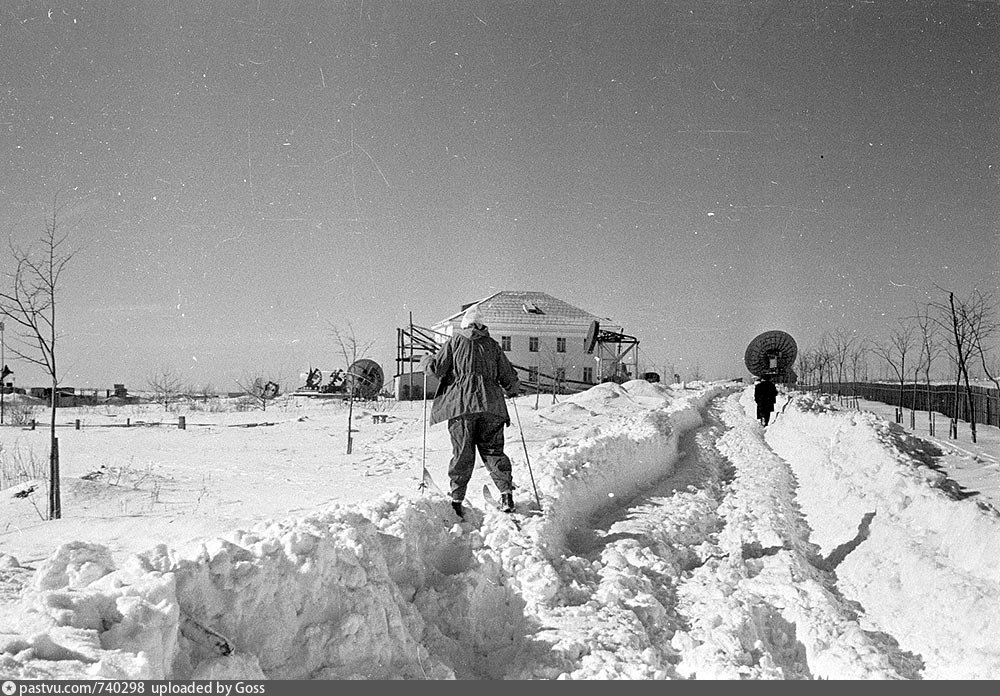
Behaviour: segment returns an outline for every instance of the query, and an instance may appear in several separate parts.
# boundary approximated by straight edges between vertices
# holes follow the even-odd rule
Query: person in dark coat
[[[513,482],[511,461],[504,451],[504,428],[511,424],[505,398],[517,395],[520,390],[520,382],[515,370],[500,346],[490,335],[478,307],[474,304],[464,313],[460,330],[445,343],[439,351],[427,359],[424,367],[439,380],[432,407],[430,421],[431,425],[447,420],[453,451],[449,467],[451,501],[456,514],[464,518],[462,506],[473,471],[477,450],[501,495],[502,509],[506,512],[513,512]]]
[[[775,385],[771,380],[769,376],[764,375],[760,381],[755,385],[754,392],[754,397],[757,408],[757,417],[763,426],[767,426],[776,401],[777,393],[777,389]]]

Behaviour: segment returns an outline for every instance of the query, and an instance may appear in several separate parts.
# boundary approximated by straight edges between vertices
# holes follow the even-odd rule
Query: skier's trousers
[[[483,413],[462,416],[448,419],[448,428],[452,442],[453,454],[449,467],[451,497],[453,501],[461,501],[465,499],[466,490],[474,469],[476,451],[477,450],[498,490],[502,493],[513,491],[512,466],[510,459],[504,452],[504,429],[506,422],[502,417]]]

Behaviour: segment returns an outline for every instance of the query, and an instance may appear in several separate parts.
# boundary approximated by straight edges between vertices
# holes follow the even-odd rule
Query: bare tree
[[[894,373],[899,383],[899,394],[898,399],[899,405],[896,411],[896,421],[901,423],[906,377],[906,357],[912,350],[914,346],[914,326],[903,320],[899,320],[897,327],[891,332],[886,345],[874,344],[872,348],[873,352],[884,360]]]
[[[985,377],[991,381],[998,390],[1000,390],[1000,380],[998,376],[997,361],[994,359],[990,360],[991,348],[990,342],[1000,330],[1000,326],[995,317],[995,304],[991,295],[975,291],[972,298],[973,309],[968,315],[974,319],[971,324],[974,352],[980,361]]]
[[[334,324],[329,324],[329,330],[337,344],[337,348],[345,363],[344,370],[348,369],[356,361],[366,357],[375,343],[374,339],[363,340],[359,338],[352,324],[348,322],[345,330]]]
[[[557,402],[556,394],[562,394],[565,380],[568,363],[568,358],[567,353],[557,351],[556,347],[551,347],[546,355],[551,370],[552,380],[552,404]]]
[[[831,367],[836,370],[836,377],[838,382],[843,382],[846,372],[846,368],[849,356],[856,339],[852,332],[842,327],[831,334],[830,343]]]
[[[235,382],[239,389],[249,396],[265,411],[268,403],[280,395],[280,387],[278,381],[270,380],[260,376],[254,377],[245,376]]]
[[[931,377],[934,361],[940,354],[942,349],[940,343],[939,331],[940,327],[932,315],[930,305],[922,308],[918,307],[914,320],[919,332],[919,350],[915,372],[923,375],[926,392],[926,402],[928,417],[928,430],[931,435],[935,435],[934,412],[934,404],[931,396],[932,392]],[[916,390],[916,377],[914,382]]]
[[[867,380],[868,356],[870,349],[869,343],[867,339],[861,339],[852,343],[847,354],[847,360],[850,367],[850,372],[852,384],[852,392],[853,406],[858,409],[860,395],[858,389],[858,383],[863,382]]]
[[[352,365],[358,360],[365,357],[375,342],[373,338],[365,341],[359,339],[352,324],[348,321],[346,331],[334,324],[330,324],[330,330],[338,345],[346,364],[345,369],[349,372]],[[349,389],[347,423],[347,438],[346,453],[351,455],[353,446],[353,429],[352,425],[353,419],[354,389],[352,385]]]
[[[798,353],[797,358],[797,368],[799,375],[800,383],[807,388],[811,387],[813,383],[814,373],[813,350],[803,350]]]
[[[811,360],[813,369],[818,379],[818,391],[822,394],[824,382],[829,375],[828,382],[832,382],[832,365],[833,361],[832,352],[830,345],[831,340],[829,334],[825,333],[821,336],[819,347],[812,350]]]
[[[957,372],[955,385],[956,407],[952,422],[952,433],[957,436],[957,406],[959,390],[963,384],[972,442],[977,442],[976,418],[969,373],[972,362],[978,357],[990,377],[985,357],[986,353],[985,342],[999,329],[993,317],[994,310],[991,296],[978,290],[973,290],[967,298],[956,298],[954,292],[947,291],[948,302],[932,303],[932,307],[937,310],[936,321],[949,335],[948,351]]]
[[[217,395],[217,392],[211,383],[205,383],[205,384],[193,390],[193,392],[201,401],[206,402],[211,398]]]
[[[61,518],[61,504],[58,441],[56,437],[56,409],[58,402],[59,374],[57,370],[57,328],[56,297],[62,272],[76,253],[65,250],[67,235],[60,231],[58,193],[53,199],[51,217],[46,220],[45,230],[40,239],[40,251],[24,250],[11,246],[11,257],[14,263],[10,289],[0,293],[0,314],[10,319],[17,328],[17,336],[25,347],[21,349],[12,346],[12,352],[27,362],[41,367],[50,380],[50,456],[48,514],[50,520]]]
[[[841,326],[829,336],[829,347],[831,375],[835,372],[838,386],[837,390],[839,398],[843,398],[843,386],[850,353],[856,340],[852,332]]]
[[[851,377],[853,382],[862,382],[867,380],[868,374],[868,355],[870,351],[869,341],[866,339],[862,339],[852,346],[849,356],[849,361],[851,369]]]
[[[175,371],[167,369],[163,369],[158,372],[150,376],[147,380],[147,388],[153,395],[154,401],[162,405],[165,410],[169,410],[170,406],[184,391],[184,384],[182,379]]]

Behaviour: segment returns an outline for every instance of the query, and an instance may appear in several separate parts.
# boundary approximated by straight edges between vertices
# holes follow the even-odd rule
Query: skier
[[[777,389],[768,375],[764,375],[761,379],[755,386],[754,393],[754,397],[757,407],[757,417],[763,426],[767,427],[777,396]]]
[[[431,412],[430,425],[447,420],[453,452],[449,467],[451,499],[453,509],[460,518],[464,517],[462,506],[473,471],[477,449],[500,495],[503,512],[514,512],[512,463],[504,451],[504,428],[511,424],[504,396],[514,396],[520,392],[520,383],[515,370],[499,345],[490,335],[477,305],[471,305],[462,316],[461,329],[445,343],[439,351],[425,360],[423,367],[439,380]]]

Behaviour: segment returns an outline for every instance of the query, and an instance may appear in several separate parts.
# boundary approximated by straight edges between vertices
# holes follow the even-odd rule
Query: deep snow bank
[[[503,584],[499,564],[487,553],[476,553],[482,538],[445,523],[454,518],[445,500],[406,500],[393,496],[366,506],[342,508],[234,534],[180,550],[160,547],[130,559],[126,567],[115,570],[101,547],[81,544],[62,546],[40,569],[22,604],[36,631],[1,646],[0,670],[21,678],[74,675],[117,678],[351,678],[490,676],[490,668],[472,657],[481,650],[503,661],[522,620],[521,604]]]
[[[361,506],[342,506],[177,549],[161,546],[133,557],[118,569],[104,547],[80,542],[62,545],[40,568],[18,604],[4,607],[0,622],[0,673],[16,678],[432,678],[555,677],[572,667],[573,656],[531,639],[527,623],[533,608],[554,601],[563,587],[552,562],[559,558],[571,526],[607,504],[613,496],[626,496],[670,471],[680,433],[700,422],[699,408],[727,387],[712,384],[679,393],[638,381],[620,385],[601,385],[552,407],[544,414],[584,428],[580,436],[547,443],[534,465],[545,514],[525,521],[523,534],[500,512],[471,510],[467,522],[457,525],[447,499],[387,497]],[[523,488],[517,494],[521,500],[533,494]]]
[[[1000,635],[1000,563],[1000,516],[973,498],[959,499],[954,483],[932,467],[936,451],[934,446],[867,412],[839,410],[822,397],[795,395],[787,408],[766,431],[766,442],[791,466],[799,481],[798,500],[814,532],[812,538],[836,569],[840,590],[864,607],[864,615],[871,626],[894,635],[902,648],[921,656],[925,678],[996,678],[1000,671],[1000,653],[995,636]]]
[[[720,384],[705,385],[681,393],[639,379],[620,385],[605,382],[542,411],[542,418],[576,420],[584,424],[582,431],[571,437],[557,437],[545,442],[540,453],[537,484],[544,514],[540,521],[528,527],[535,540],[534,546],[548,561],[565,556],[566,538],[576,526],[619,500],[626,499],[671,473],[677,458],[679,437],[702,423],[701,411],[709,401],[728,388]],[[510,564],[506,568],[528,603],[550,603],[560,588],[555,573],[546,572],[547,583],[521,583],[522,568]]]

